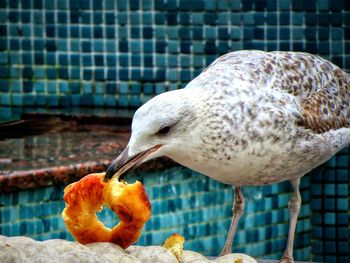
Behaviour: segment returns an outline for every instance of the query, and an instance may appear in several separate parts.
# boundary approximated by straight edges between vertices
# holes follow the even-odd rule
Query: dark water
[[[92,116],[81,113],[75,115],[53,114],[27,114],[20,120],[0,124],[0,174],[7,174],[13,171],[21,171],[46,168],[50,167],[82,163],[90,161],[111,160],[116,157],[120,150],[124,148],[128,140],[130,131],[130,112],[123,113],[124,115],[116,116],[117,112],[113,112]]]

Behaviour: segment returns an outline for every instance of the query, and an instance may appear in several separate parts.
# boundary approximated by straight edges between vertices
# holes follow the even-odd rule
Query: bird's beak
[[[104,180],[106,181],[110,180],[113,176],[118,176],[119,181],[120,180],[122,175],[124,175],[125,177],[126,172],[130,170],[131,168],[135,167],[143,162],[143,160],[151,154],[157,151],[162,145],[155,145],[155,146],[150,148],[150,149],[143,151],[132,156],[129,156],[129,147],[127,146],[123,151],[113,162],[108,168],[105,175]]]

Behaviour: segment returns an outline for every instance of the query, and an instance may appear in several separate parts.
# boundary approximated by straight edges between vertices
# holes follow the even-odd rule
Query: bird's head
[[[131,136],[127,146],[124,150],[114,161],[108,168],[105,176],[105,180],[109,180],[115,175],[119,177],[132,168],[137,166],[151,159],[162,156],[166,156],[171,157],[181,153],[181,151],[186,151],[186,147],[194,138],[193,129],[195,128],[196,110],[195,103],[184,90],[176,90],[163,93],[153,98],[138,109],[134,115],[132,122]]]

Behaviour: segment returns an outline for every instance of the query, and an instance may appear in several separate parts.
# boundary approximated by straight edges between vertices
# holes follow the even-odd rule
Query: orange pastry
[[[106,183],[104,180],[104,173],[95,173],[86,176],[79,181],[71,184],[66,187],[64,191],[64,198],[66,206],[62,213],[62,217],[67,227],[77,241],[83,244],[98,242],[112,242],[120,246],[125,249],[138,240],[144,225],[150,217],[151,213],[151,206],[144,188],[142,184],[138,181],[133,184],[127,184],[118,180],[118,178],[114,178]],[[96,212],[101,210],[105,204],[120,218],[120,222],[111,229],[105,226],[98,219]]]

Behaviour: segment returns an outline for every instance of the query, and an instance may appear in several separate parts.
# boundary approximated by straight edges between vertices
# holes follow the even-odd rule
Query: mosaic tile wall
[[[229,51],[244,49],[305,51],[322,55],[350,73],[350,1],[342,0],[216,0],[103,0],[1,0],[0,5],[0,115],[6,117],[30,107],[123,107],[134,108],[161,92],[183,87],[216,57]],[[231,189],[184,169],[175,169],[145,176],[154,210],[154,216],[147,226],[141,244],[161,243],[171,232],[183,232],[188,240],[187,247],[207,254],[216,255],[222,247],[231,216]],[[296,242],[296,259],[309,260],[332,262],[349,262],[350,247],[349,218],[349,191],[350,171],[349,150],[345,150],[321,169],[314,171],[312,176],[303,179],[303,195],[304,203],[298,226],[298,236]],[[235,244],[237,249],[254,255],[278,258],[284,248],[287,230],[288,214],[286,207],[289,196],[289,184],[281,184],[276,186],[248,189],[246,216],[242,220]],[[11,235],[24,234],[40,239],[69,237],[59,216],[63,206],[61,199],[63,188],[47,188],[0,195],[1,233]],[[188,193],[196,189],[196,196]],[[195,235],[203,238],[194,240]]]
[[[155,94],[185,86],[194,77],[218,56],[227,52],[243,49],[280,50],[305,51],[318,54],[329,59],[346,70],[350,72],[350,2],[345,0],[243,0],[102,0],[1,0],[0,5],[0,106],[15,106],[61,107],[76,106],[137,107]]]
[[[142,179],[152,204],[152,217],[147,223],[138,244],[143,245],[161,245],[167,237],[174,233],[179,233],[185,236],[186,240],[185,248],[197,251],[209,255],[218,255],[224,244],[232,213],[232,188],[210,179],[185,168],[175,167],[164,171],[136,174],[137,178]],[[289,215],[287,205],[290,196],[288,183],[278,185],[263,187],[250,187],[244,189],[246,201],[245,214],[241,220],[235,241],[234,250],[251,254],[258,257],[279,258],[285,247],[288,230]],[[73,239],[67,231],[60,214],[64,207],[64,203],[62,199],[63,187],[49,187],[45,188],[0,195],[0,233],[11,236],[18,235],[25,235],[40,240],[55,238]],[[306,260],[310,258],[311,244],[311,207],[309,195],[310,176],[303,179],[302,194],[304,200],[298,224],[295,251],[296,258]],[[116,224],[116,216],[108,209],[104,209],[99,217],[108,227]]]
[[[310,194],[312,202],[312,237],[313,241],[312,248],[312,253],[316,262],[350,262],[350,170],[350,149],[348,148],[339,153],[326,164],[322,170],[319,169],[312,172],[310,190]]]

